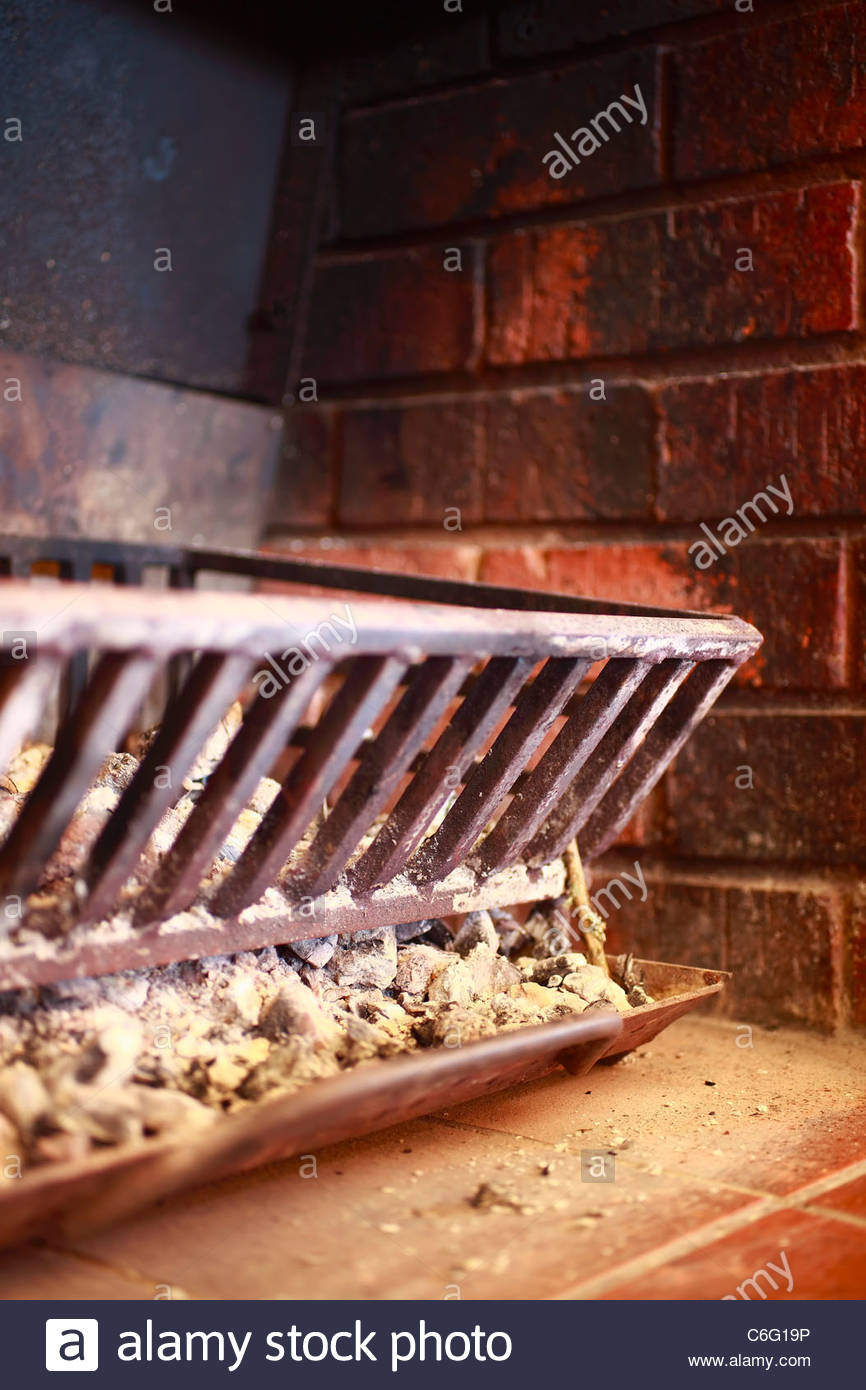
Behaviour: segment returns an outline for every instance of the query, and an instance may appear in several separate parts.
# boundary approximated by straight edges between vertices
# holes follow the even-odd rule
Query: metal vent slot
[[[515,860],[544,821],[550,816],[613,722],[618,717],[649,670],[647,664],[629,660],[610,660],[588,690],[572,707],[566,723],[541,759],[516,787],[511,802],[480,848],[476,864],[480,873],[489,875],[502,869]]]
[[[309,849],[297,873],[295,890],[316,897],[334,885],[363,836],[399,785],[407,768],[419,751],[441,715],[451,702],[472,665],[471,657],[459,659],[431,657],[406,689],[400,701],[378,735],[365,749],[355,772]]]
[[[590,661],[551,658],[532,684],[524,687],[510,720],[480,765],[474,770],[440,828],[417,855],[409,870],[413,882],[420,884],[447,877],[471,849],[500,802],[545,736],[589,668]]]
[[[584,852],[589,856],[599,855],[614,841],[639,805],[649,793],[735,673],[736,665],[729,662],[707,661],[696,668],[686,683],[675,695],[645,739],[643,745],[624,772],[614,783],[585,825],[582,838]]]
[[[246,657],[206,651],[199,659],[179,694],[170,704],[152,744],[94,848],[87,874],[88,895],[82,919],[95,922],[110,912],[162,815],[180,797],[183,779],[240,688],[251,666]]]
[[[58,846],[66,826],[106,756],[123,739],[153,673],[154,663],[150,656],[135,652],[109,652],[100,660],[76,707],[60,728],[54,750],[0,852],[0,892],[25,896],[35,888],[48,859]]]
[[[557,809],[525,850],[529,864],[539,864],[561,855],[577,834],[640,745],[655,721],[693,667],[694,663],[670,658],[653,666],[558,805]]]
[[[292,682],[269,697],[259,694],[218,766],[209,777],[196,806],[163,860],[136,913],[136,921],[143,923],[170,916],[189,906],[198,894],[202,878],[265,772],[272,766],[327,674],[327,667],[319,663],[300,673]]]
[[[492,658],[472,685],[450,723],[416,771],[388,820],[350,874],[349,882],[352,893],[362,894],[386,882],[402,871],[425,832],[453,791],[462,784],[479,749],[486,745],[500,719],[529,675],[533,662],[524,658]]]
[[[329,794],[364,733],[385,706],[407,665],[395,657],[358,657],[303,754],[291,770],[279,794],[211,906],[218,915],[230,915],[255,902],[280,873],[303,834]]]

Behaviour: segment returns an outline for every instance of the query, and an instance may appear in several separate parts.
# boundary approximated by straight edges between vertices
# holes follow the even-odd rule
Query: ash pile
[[[181,1135],[217,1122],[220,1117],[344,1071],[425,1047],[454,1047],[507,1030],[556,1020],[592,1009],[628,1010],[651,1001],[637,982],[627,977],[627,991],[562,938],[555,903],[535,910],[523,925],[509,911],[471,912],[456,931],[440,919],[316,939],[0,995],[0,1153],[21,1155],[24,1166],[80,1159],[94,1148],[132,1143],[153,1135]]]

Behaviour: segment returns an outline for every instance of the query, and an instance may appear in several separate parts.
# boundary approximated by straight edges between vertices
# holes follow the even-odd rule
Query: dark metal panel
[[[3,410],[0,434],[0,513],[4,526],[24,533],[0,540],[0,552],[26,563],[27,558],[55,558],[73,565],[100,561],[145,564],[160,555],[160,546],[146,542],[168,540],[162,563],[174,556],[179,563],[183,544],[255,545],[267,511],[269,490],[279,457],[281,419],[272,409],[70,364],[3,352],[0,356],[0,378],[15,376],[21,381],[22,401]],[[57,537],[55,532],[87,536],[76,544]],[[114,543],[89,538],[112,535]],[[139,550],[123,543],[142,542]]]
[[[32,0],[4,8],[0,21],[0,80],[4,113],[21,117],[22,141],[4,141],[0,212],[0,277],[8,346],[129,373],[229,392],[243,387],[250,315],[256,307],[289,91],[286,62],[273,52],[251,51],[235,37],[185,23],[183,5],[169,15],[149,5],[124,5],[81,0]],[[171,250],[172,270],[154,269],[158,248]]]

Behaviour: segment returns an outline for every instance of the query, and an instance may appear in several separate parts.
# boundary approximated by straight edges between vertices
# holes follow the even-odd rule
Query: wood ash
[[[508,1029],[551,1021],[593,1008],[630,1009],[625,991],[576,951],[547,956],[545,915],[535,912],[523,928],[507,911],[472,912],[455,933],[437,919],[71,982],[0,995],[0,1149],[33,1164],[83,1157],[93,1147],[126,1143],[154,1135],[194,1130],[257,1102],[292,1093],[317,1079],[423,1047],[455,1046]]]

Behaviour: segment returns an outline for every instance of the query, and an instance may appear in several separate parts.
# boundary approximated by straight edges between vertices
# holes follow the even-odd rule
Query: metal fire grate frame
[[[52,755],[0,848],[0,897],[28,899],[107,754],[121,747],[158,675],[167,677],[161,728],[78,872],[74,914],[53,922],[32,911],[0,946],[0,989],[138,966],[556,895],[564,885],[560,856],[576,834],[588,861],[610,845],[740,665],[761,643],[757,630],[740,620],[359,570],[243,553],[33,538],[0,538],[0,631],[7,658],[0,672],[0,770],[28,736],[52,688],[60,690],[60,720]],[[134,929],[125,935],[91,929],[118,910],[124,889],[212,730],[241,691],[246,691],[244,719],[170,848],[161,855],[134,907]],[[203,591],[193,586],[208,571],[350,592],[355,641],[323,651],[268,697],[250,681],[328,619],[334,606],[328,598]],[[195,903],[234,822],[288,746],[294,759],[260,825],[205,904],[211,914],[176,916]],[[43,560],[72,582],[59,589],[21,581]],[[15,633],[36,633],[36,655],[10,660]],[[136,587],[149,566],[164,570],[170,591]],[[115,586],[88,583],[96,566],[105,566]],[[333,800],[327,818],[315,821],[326,797]]]

